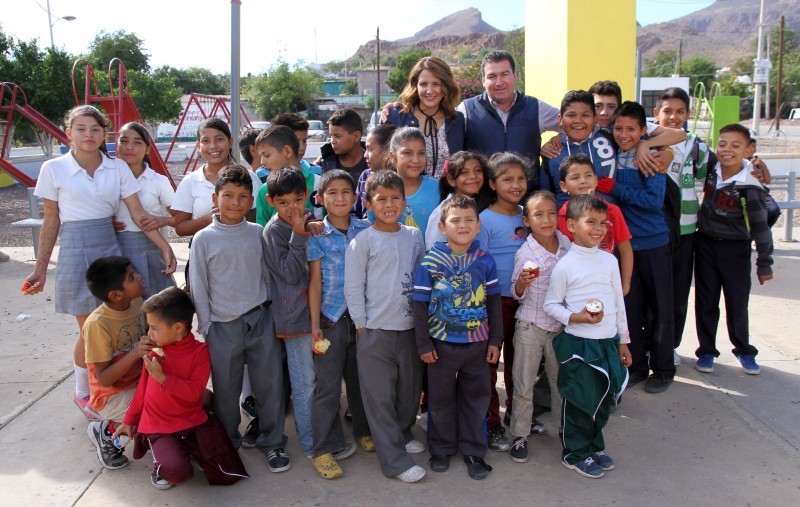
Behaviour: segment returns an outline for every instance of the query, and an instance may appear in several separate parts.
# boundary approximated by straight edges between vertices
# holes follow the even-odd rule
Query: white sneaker
[[[680,365],[682,360],[680,355],[678,354],[677,350],[674,350],[673,353],[673,362],[675,366]]]
[[[417,482],[425,476],[425,470],[419,466],[415,465],[407,470],[395,476],[395,477],[403,482],[410,483]]]
[[[428,416],[429,418],[428,412],[423,412],[417,421],[416,425],[423,431],[427,432],[428,420]]]
[[[405,451],[411,454],[417,454],[422,453],[426,450],[424,444],[414,439],[405,444]]]

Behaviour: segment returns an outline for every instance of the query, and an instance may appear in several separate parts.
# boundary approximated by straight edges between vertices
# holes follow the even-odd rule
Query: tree
[[[181,98],[182,94],[181,90],[177,88],[173,79],[168,77],[157,78],[149,74],[137,71],[128,71],[130,93],[142,118],[150,128],[152,136],[159,122],[174,122],[182,112]]]
[[[642,75],[646,77],[665,77],[674,74],[676,70],[677,58],[677,50],[661,50],[652,58],[646,59],[644,63]]]
[[[127,70],[146,72],[150,71],[149,62],[149,54],[145,53],[144,41],[134,34],[122,30],[110,33],[102,31],[97,34],[89,47],[89,54],[87,58],[95,69],[107,70],[110,61],[115,57],[121,59]]]
[[[356,79],[351,79],[346,81],[344,86],[342,90],[342,94],[350,95],[354,95],[358,94],[358,83]]]
[[[418,60],[432,54],[429,50],[415,46],[396,55],[396,66],[389,74],[385,82],[387,86],[397,94],[401,93],[408,81],[409,75],[411,70]]]
[[[484,91],[479,63],[475,62],[468,66],[456,69],[454,72],[456,82],[460,88],[462,100],[479,95]]]
[[[294,112],[308,110],[316,96],[322,92],[322,79],[313,71],[302,67],[298,63],[292,71],[287,62],[280,62],[266,73],[260,76],[250,78],[243,90],[244,94],[251,102],[258,113],[267,118],[271,118],[282,112]]]
[[[197,67],[192,67],[184,69],[180,69],[169,66],[162,66],[152,72],[153,78],[170,78],[174,80],[176,86],[185,94],[198,93],[214,95],[227,94],[230,90],[230,79],[228,74],[214,74],[208,69]]]
[[[677,70],[679,75],[690,77],[690,90],[694,90],[695,85],[699,82],[703,82],[708,92],[716,74],[717,68],[715,62],[707,57],[697,55],[684,59]],[[645,61],[643,75],[647,77],[666,77],[676,73],[677,53],[675,50],[662,50],[657,53],[656,56]]]
[[[525,89],[524,81],[525,75],[525,27],[508,32],[505,37],[505,47],[512,55],[515,61],[516,70],[518,75],[517,84],[517,88],[523,92]]]

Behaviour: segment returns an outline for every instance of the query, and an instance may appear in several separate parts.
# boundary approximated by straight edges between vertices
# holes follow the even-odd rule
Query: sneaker
[[[241,408],[242,412],[249,416],[251,419],[255,419],[258,415],[256,409],[254,396],[250,395],[250,396],[245,397],[244,401],[241,403]]]
[[[419,427],[422,431],[427,432],[428,422],[428,412],[425,412],[421,414],[416,423],[417,427]]]
[[[482,480],[488,477],[490,471],[492,471],[492,467],[485,463],[485,461],[481,457],[466,455],[468,456],[464,456],[464,461],[467,466],[468,475],[471,479],[478,480]]]
[[[535,436],[546,435],[548,431],[545,425],[539,421],[534,417],[531,426],[531,434]]]
[[[73,401],[78,407],[87,419],[91,421],[101,421],[104,419],[88,405],[90,397],[88,396],[80,398],[75,393],[73,396]]]
[[[673,353],[673,364],[676,366],[680,365],[682,361],[682,359],[680,355],[678,354],[677,350],[674,350]]]
[[[699,356],[696,362],[696,369],[701,372],[706,373],[712,373],[714,366],[714,355],[708,354],[704,354]]]
[[[270,472],[277,473],[289,470],[291,466],[290,458],[283,448],[277,448],[268,452],[267,459]]]
[[[243,447],[252,448],[256,446],[257,439],[260,434],[258,417],[254,417],[250,422],[247,427],[244,435],[243,435],[241,444]]]
[[[349,457],[355,453],[357,446],[354,441],[346,441],[344,447],[336,452],[332,453],[332,457],[337,461],[345,459]]]
[[[669,377],[659,374],[653,373],[648,379],[645,384],[644,391],[650,393],[654,394],[661,393],[665,392],[673,381],[673,379]]]
[[[425,445],[420,442],[414,439],[405,444],[405,449],[407,453],[413,454],[417,454],[421,453],[425,451]]]
[[[432,471],[439,472],[444,472],[448,470],[451,456],[447,455],[432,455],[428,462],[430,466]]]
[[[514,462],[523,463],[528,462],[528,443],[526,437],[516,437],[513,442],[509,451],[511,458]]]
[[[419,466],[415,465],[403,472],[395,476],[398,479],[406,483],[410,483],[417,482],[425,476],[425,472],[423,468]]]
[[[87,429],[87,434],[89,438],[96,447],[99,460],[102,466],[108,469],[118,469],[127,466],[129,462],[128,458],[124,455],[122,450],[113,445],[113,438],[108,428],[110,421],[106,420],[102,421],[95,421],[90,423]]]
[[[505,452],[509,450],[511,446],[508,440],[505,436],[505,429],[502,425],[491,429],[488,432],[488,446],[490,450],[498,452]]]
[[[312,458],[312,462],[320,477],[327,480],[339,478],[343,475],[343,471],[336,461],[334,457],[331,453],[328,453],[323,455]]]
[[[592,458],[598,466],[602,468],[604,471],[608,471],[614,469],[615,465],[612,458],[604,451],[600,451],[592,454]]]
[[[603,469],[595,462],[593,458],[590,457],[585,460],[577,463],[571,464],[563,460],[562,463],[566,468],[574,470],[579,474],[585,477],[596,479],[603,477],[604,473]]]
[[[743,367],[743,371],[747,374],[752,375],[757,375],[760,373],[760,369],[759,365],[755,362],[755,355],[738,355],[737,359]]]
[[[156,489],[163,490],[170,489],[174,485],[164,479],[160,478],[155,472],[151,472],[151,483]]]
[[[358,442],[361,446],[365,452],[375,452],[375,447],[374,442],[371,436],[363,436],[357,438]]]
[[[626,388],[631,388],[637,384],[648,379],[648,372],[644,371],[629,371],[629,377],[628,382]]]
[[[353,417],[351,409],[348,407],[345,411],[344,416],[344,420],[349,423],[352,423],[353,419]]]

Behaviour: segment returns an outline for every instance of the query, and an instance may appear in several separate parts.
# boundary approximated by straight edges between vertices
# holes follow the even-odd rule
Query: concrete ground
[[[32,269],[32,248],[3,248],[13,259],[0,265],[0,447],[0,504],[5,505],[234,505],[511,505],[518,504],[559,505],[790,505],[798,500],[800,467],[800,342],[796,341],[800,290],[800,244],[775,242],[775,280],[762,287],[754,281],[750,307],[752,340],[760,350],[761,376],[745,376],[730,351],[723,317],[717,342],[722,354],[712,375],[694,370],[696,338],[691,314],[680,350],[683,359],[674,384],[664,395],[645,394],[640,385],[625,393],[624,402],[606,426],[606,446],[618,465],[601,480],[584,479],[560,465],[560,447],[551,418],[544,416],[551,435],[530,438],[531,459],[525,464],[513,463],[507,455],[490,451],[486,461],[495,469],[485,482],[468,479],[463,461],[455,457],[448,472],[439,474],[429,471],[426,452],[414,458],[428,473],[420,483],[406,484],[381,476],[375,455],[360,451],[341,463],[346,476],[330,483],[319,478],[300,450],[291,418],[286,423],[292,469],[282,474],[270,474],[263,456],[253,448],[239,451],[252,477],[231,487],[209,487],[199,469],[190,481],[165,492],[150,486],[148,456],[117,472],[102,469],[86,433],[87,421],[73,405],[72,349],[78,333],[74,318],[54,313],[52,300],[53,277],[42,295],[24,298],[18,289]],[[187,259],[186,245],[174,245],[182,266]],[[416,428],[417,439],[425,441],[425,434]]]

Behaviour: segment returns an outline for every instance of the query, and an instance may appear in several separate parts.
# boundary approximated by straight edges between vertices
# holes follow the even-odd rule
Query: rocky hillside
[[[440,38],[447,36],[466,36],[476,34],[485,34],[497,32],[499,31],[487,23],[483,21],[481,13],[477,8],[468,8],[445,17],[415,33],[414,36],[394,41],[400,44],[418,44],[431,39]]]

